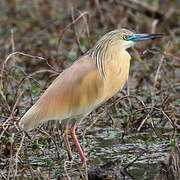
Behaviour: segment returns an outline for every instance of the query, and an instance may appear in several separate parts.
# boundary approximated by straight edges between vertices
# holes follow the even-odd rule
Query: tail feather
[[[43,122],[44,121],[45,121],[43,113],[40,111],[38,107],[34,105],[34,106],[31,107],[24,115],[21,119],[19,123],[20,128],[24,130],[31,129],[35,127],[39,124]]]

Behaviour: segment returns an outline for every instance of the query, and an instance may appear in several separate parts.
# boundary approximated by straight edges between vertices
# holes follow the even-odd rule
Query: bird
[[[80,156],[82,165],[86,164],[86,159],[83,151],[78,141],[76,134],[76,129],[83,119],[95,109],[104,103],[122,89],[128,78],[131,57],[127,50],[129,48],[133,46],[136,42],[157,39],[162,37],[161,33],[153,34],[136,34],[129,30],[121,28],[123,29],[117,29],[109,32],[100,38],[92,48],[79,58],[69,67],[62,72],[58,76],[46,90],[33,106],[27,111],[19,121],[19,125],[22,130],[26,131],[34,128],[41,124],[50,120],[59,120],[62,126],[62,134],[65,145],[70,159],[72,159],[73,155],[69,141],[68,136],[69,131]]]

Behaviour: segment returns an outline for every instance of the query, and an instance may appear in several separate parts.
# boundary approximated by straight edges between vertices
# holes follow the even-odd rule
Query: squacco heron
[[[70,158],[71,160],[73,156],[68,138],[68,128],[70,125],[70,133],[81,158],[82,164],[85,164],[85,156],[82,150],[75,133],[77,125],[90,113],[96,108],[105,102],[120,90],[121,90],[128,78],[130,63],[130,56],[126,49],[134,45],[135,42],[160,38],[162,34],[137,34],[125,29],[118,29],[105,34],[95,45],[95,46],[82,56],[68,68],[63,71],[53,82],[34,105],[29,109],[21,119],[19,125],[24,130],[35,128],[39,124],[51,120],[60,120],[62,125],[63,133],[63,138]]]

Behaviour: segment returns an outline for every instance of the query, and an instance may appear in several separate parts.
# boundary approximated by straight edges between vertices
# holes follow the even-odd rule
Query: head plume
[[[107,33],[101,38],[100,38],[92,49],[90,49],[89,53],[92,58],[95,59],[96,59],[96,63],[99,73],[102,74],[106,79],[105,67],[104,62],[107,50],[109,47],[110,46],[118,44],[120,41],[127,40],[127,38],[133,35],[134,33],[126,29],[118,29]]]

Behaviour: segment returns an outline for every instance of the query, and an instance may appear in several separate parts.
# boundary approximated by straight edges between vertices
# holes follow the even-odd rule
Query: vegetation
[[[71,167],[61,135],[61,128],[58,122],[49,122],[27,133],[21,132],[18,126],[18,121],[28,108],[32,106],[43,92],[61,71],[71,64],[80,56],[93,46],[102,35],[111,30],[118,28],[126,28],[138,33],[163,33],[164,37],[157,41],[150,41],[142,43],[137,43],[135,47],[129,50],[132,57],[130,73],[128,83],[119,94],[111,99],[104,105],[88,116],[78,130],[79,139],[84,146],[89,170],[92,166],[112,160],[121,159],[121,166],[126,168],[128,172],[127,177],[142,179],[152,179],[154,174],[150,171],[155,164],[166,157],[172,146],[179,143],[180,109],[180,49],[180,5],[178,1],[158,0],[126,0],[122,1],[114,0],[60,0],[35,0],[31,1],[15,0],[0,0],[0,7],[0,179],[30,179],[34,178],[45,179],[78,179],[83,178],[84,171],[77,160],[80,156],[75,157]]]

